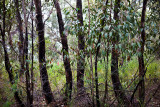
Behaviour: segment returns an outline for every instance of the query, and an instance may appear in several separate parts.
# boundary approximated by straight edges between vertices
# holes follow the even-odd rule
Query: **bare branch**
[[[77,9],[71,5],[67,0],[63,0],[71,6],[69,7],[71,7],[75,10]]]
[[[49,13],[48,17],[45,19],[44,23],[45,25],[45,22],[49,19],[51,14],[53,11],[54,6],[53,6]]]

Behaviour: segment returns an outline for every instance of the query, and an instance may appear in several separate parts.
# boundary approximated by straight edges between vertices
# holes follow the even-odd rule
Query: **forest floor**
[[[146,89],[145,89],[146,91],[145,102],[149,102],[148,103],[147,107],[160,107],[160,79],[158,78],[148,78],[150,79],[145,79]],[[0,77],[0,107],[16,107],[14,103],[14,98],[12,93],[11,95],[12,91],[10,85],[6,80],[6,79]],[[44,98],[42,94],[42,91],[38,87],[40,86],[35,86],[34,97],[34,106],[37,107],[42,107],[46,106],[46,104]],[[62,103],[63,97],[61,90],[57,90],[53,92],[54,95],[57,102],[59,102],[59,105],[62,107],[63,105],[63,101]],[[112,107],[116,107],[117,104],[115,100],[115,103],[111,100],[108,105],[111,105],[109,104],[113,103],[112,106]],[[23,95],[24,96],[23,100],[26,101],[25,97],[26,99],[24,92]],[[112,99],[114,99],[114,94],[112,94]],[[74,96],[77,94],[73,92],[73,96]],[[134,96],[137,97],[137,96],[138,95]],[[77,107],[76,105],[75,107]]]
[[[149,101],[147,107],[160,107],[160,79],[155,78],[150,80],[149,80],[148,84],[146,88],[146,99],[144,100]]]
[[[155,79],[146,80],[146,96],[145,100],[146,102],[149,101],[147,106],[145,107],[160,107],[160,79],[154,78]],[[34,106],[37,107],[46,107],[45,101],[43,96],[41,92],[41,90],[36,90],[34,93]],[[62,104],[57,104],[61,107],[63,107],[63,103],[61,102],[63,99],[64,98],[60,95],[57,95],[61,93],[60,92],[56,91],[58,92],[53,92],[54,96],[56,97],[56,101],[61,103]],[[1,91],[0,94],[4,96],[1,96],[1,101],[6,100],[4,101],[8,100],[7,99],[3,92]],[[114,104],[113,103],[111,107],[116,107],[117,103],[116,102],[116,100]],[[13,104],[10,106],[1,106],[4,107],[15,107],[15,105]],[[2,88],[3,88],[1,83],[3,82],[0,82],[0,90],[3,90]],[[114,101],[110,101],[111,104]],[[77,106],[73,105],[75,106],[73,107],[79,107]],[[0,102],[1,104],[3,103],[1,102]],[[3,97],[3,100],[2,99]]]

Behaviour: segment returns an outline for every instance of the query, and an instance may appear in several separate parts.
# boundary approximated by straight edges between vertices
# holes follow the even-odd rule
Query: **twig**
[[[71,6],[69,7],[71,7],[75,10],[77,9],[71,5],[67,0],[63,0]]]
[[[49,19],[51,14],[53,11],[54,5],[49,13],[48,17],[45,19],[44,23],[45,25],[45,22]]]

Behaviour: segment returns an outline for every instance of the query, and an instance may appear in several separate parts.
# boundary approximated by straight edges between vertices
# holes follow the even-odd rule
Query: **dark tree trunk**
[[[48,104],[52,102],[55,102],[55,100],[52,93],[48,78],[48,76],[46,68],[45,53],[45,45],[44,30],[44,25],[42,17],[41,4],[41,0],[34,0],[35,4],[36,12],[37,28],[38,36],[39,45],[38,43],[39,47],[39,68],[40,70],[41,84],[43,92],[43,94],[45,97],[46,103]]]
[[[28,26],[26,14],[25,1],[23,0],[22,3],[23,10],[24,14],[25,28],[25,33],[24,48],[25,62],[25,70],[26,84],[27,99],[27,107],[29,107],[33,104],[31,104],[31,99],[30,84],[30,80],[29,69],[28,54]]]
[[[77,63],[77,93],[80,93],[84,87],[84,77],[85,61],[85,52],[84,54],[85,48],[85,41],[84,34],[81,27],[83,26],[83,21],[82,6],[82,2],[81,0],[77,0],[76,5],[77,9],[78,7],[77,18],[79,22],[78,35],[77,33],[78,37],[78,47],[79,49]]]
[[[103,104],[105,104],[106,99],[108,101],[108,63],[109,63],[109,40],[108,39],[107,50],[106,51],[107,51],[107,56],[106,57],[107,57],[107,65],[105,65],[105,93],[104,94]],[[104,61],[105,61],[105,57],[104,57]],[[108,38],[109,39],[109,38]]]
[[[34,49],[34,47],[33,40],[34,42],[33,37],[34,33],[33,30],[34,32],[33,18],[33,0],[32,1],[32,5],[31,3],[32,7],[31,5],[32,17],[32,29],[31,34],[32,38],[31,36],[32,40],[32,54],[31,58],[32,62],[31,67],[31,84],[30,88],[31,86],[30,92],[31,90],[31,97],[30,101],[31,103],[31,107],[33,107],[33,98],[34,84],[34,76],[33,69],[33,65],[34,61],[33,63],[34,59],[33,61]]]
[[[140,82],[142,79],[142,81],[139,86],[139,98],[140,104],[144,105],[145,93],[145,85],[144,76],[143,76],[145,73],[145,68],[143,55],[144,51],[145,39],[145,16],[146,10],[147,0],[143,0],[142,17],[141,15],[141,28],[143,29],[141,33],[141,44],[140,55],[138,56],[139,66],[139,76]]]
[[[24,43],[23,30],[22,19],[20,14],[19,5],[19,1],[18,0],[14,0],[16,11],[16,17],[18,25],[17,28],[18,26],[19,36],[19,44],[18,42],[19,48],[19,60],[21,68],[20,69],[20,77],[24,72]]]
[[[97,68],[98,56],[100,48],[101,38],[102,35],[101,34],[102,30],[103,32],[103,28],[105,21],[105,17],[103,20],[102,18],[102,22],[101,26],[102,26],[100,30],[100,33],[98,41],[96,45],[97,49],[96,50],[95,63],[95,78],[96,92],[96,102],[98,107],[100,107],[99,95],[98,82],[98,77]],[[105,15],[106,13],[106,8],[105,6],[104,10],[103,9]],[[108,2],[108,0],[106,0],[106,4],[104,5],[107,6]]]
[[[25,60],[26,66],[25,70],[26,69],[25,75],[26,77],[26,84],[27,98],[27,106],[31,106],[32,104],[31,98],[30,87],[30,81],[29,68],[29,64],[27,60],[28,60],[28,33],[27,28],[26,26],[26,31],[25,44],[25,58],[26,62]]]
[[[68,47],[67,36],[65,35],[64,28],[64,23],[62,17],[60,6],[58,0],[54,0],[55,7],[57,12],[57,15],[59,26],[60,35],[62,44],[63,60],[65,68],[66,76],[66,87],[65,91],[66,101],[71,100],[72,88],[72,74],[71,70],[70,61]]]
[[[12,86],[15,82],[12,69],[12,66],[11,66],[8,54],[6,47],[5,38],[5,19],[6,11],[5,4],[5,0],[3,0],[3,30],[0,25],[0,29],[2,37],[2,43],[4,51],[5,61],[5,68],[9,76],[9,79]],[[24,105],[21,100],[19,96],[17,91],[15,91],[14,94],[15,99],[17,104],[17,106],[24,107]]]
[[[126,96],[121,84],[119,77],[118,68],[118,51],[119,50],[115,49],[115,45],[118,45],[118,38],[119,38],[117,33],[115,33],[112,41],[112,46],[113,44],[112,48],[112,52],[111,63],[111,76],[114,90],[116,98],[117,98],[119,105],[129,106],[130,104],[130,102]],[[115,0],[114,13],[114,19],[118,21],[119,19],[118,13],[119,13],[120,4],[120,0]]]
[[[5,61],[5,68],[9,76],[9,79],[12,86],[15,82],[12,70],[12,65],[11,67],[10,60],[9,59],[7,50],[5,44],[5,36],[4,29],[2,34],[2,30],[1,32],[2,38],[2,43],[4,51]],[[14,97],[17,104],[17,106],[25,107],[24,106],[24,105],[21,100],[19,96],[17,91],[14,92]]]

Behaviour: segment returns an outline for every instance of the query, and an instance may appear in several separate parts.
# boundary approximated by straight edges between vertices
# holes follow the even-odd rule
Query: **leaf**
[[[76,8],[76,11],[81,10],[78,8]]]
[[[105,38],[109,37],[108,36],[107,32],[106,34],[105,32]]]
[[[109,34],[110,38],[112,36],[112,32],[110,32]]]
[[[129,15],[126,16],[128,17],[126,17],[129,22],[131,19]]]
[[[26,60],[27,63],[30,63],[30,60]]]
[[[125,35],[127,38],[130,34],[131,33],[126,33]]]
[[[102,43],[98,43],[97,47],[99,47],[101,44]]]
[[[104,28],[105,30],[109,30],[109,26],[107,24]]]

